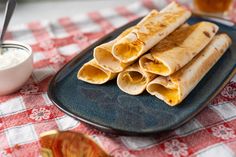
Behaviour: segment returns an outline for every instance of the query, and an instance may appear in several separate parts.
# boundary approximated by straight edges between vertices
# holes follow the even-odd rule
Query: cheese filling
[[[123,76],[123,80],[126,81],[127,81],[128,84],[137,84],[142,85],[146,83],[146,80],[144,76],[140,73],[136,71],[128,71],[130,72],[126,72]]]
[[[117,60],[111,53],[110,51],[102,48],[97,48],[95,53],[95,57],[97,61],[100,65],[106,69],[109,69],[110,71],[119,72],[123,70],[122,63]]]
[[[169,71],[169,69],[162,63],[158,61],[150,60],[152,59],[145,58],[144,60],[143,58],[143,62],[142,64],[144,65],[142,65],[145,70],[152,73],[157,74],[163,74],[161,75],[168,73]]]
[[[138,45],[130,43],[122,43],[115,46],[115,52],[116,56],[118,56],[121,60],[129,62],[128,61],[129,59],[134,57],[138,56],[139,52],[141,49],[142,48]]]
[[[178,89],[174,88],[168,88],[162,85],[158,84],[150,84],[149,86],[149,90],[150,92],[155,94],[156,93],[161,94],[159,95],[163,96],[165,102],[166,101],[170,103],[170,104],[174,104],[178,102],[179,100],[179,98]]]
[[[102,70],[97,67],[96,67],[92,65],[86,65],[85,67],[84,65],[84,69],[83,67],[80,72],[80,76],[86,80],[88,80],[94,82],[102,82],[108,78],[107,72],[106,74],[103,70]]]

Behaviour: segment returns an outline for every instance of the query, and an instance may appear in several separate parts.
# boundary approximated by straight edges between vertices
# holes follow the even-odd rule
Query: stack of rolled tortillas
[[[174,106],[180,103],[192,90],[200,81],[203,77],[220,58],[231,44],[231,38],[226,34],[216,34],[218,30],[218,26],[213,23],[203,21],[192,25],[186,23],[187,19],[191,17],[191,12],[184,7],[172,1],[167,7],[160,11],[153,10],[136,25],[124,31],[115,39],[107,43],[102,44],[94,49],[94,59],[84,64],[80,69],[78,73],[78,79],[93,84],[102,84],[117,77],[117,86],[123,91],[131,95],[136,95],[140,94],[146,89],[148,93],[157,97],[165,102],[169,105]]]

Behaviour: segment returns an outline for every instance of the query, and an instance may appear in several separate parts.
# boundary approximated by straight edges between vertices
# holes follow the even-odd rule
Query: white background
[[[126,5],[134,2],[138,0],[27,0],[29,1],[18,2],[18,4],[11,22],[10,25],[14,25],[28,22],[38,20],[54,20],[60,17],[65,16],[71,16],[85,12],[106,8],[110,8],[119,5]],[[1,27],[3,22],[4,6],[3,0],[0,0],[0,29]]]

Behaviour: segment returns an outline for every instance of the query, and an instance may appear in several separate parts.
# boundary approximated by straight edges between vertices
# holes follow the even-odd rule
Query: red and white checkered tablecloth
[[[152,157],[156,156],[171,157],[189,156],[206,157],[231,157],[236,156],[236,75],[215,99],[199,114],[193,119],[183,126],[173,131],[164,133],[151,137],[137,137],[111,136],[105,135],[101,132],[89,129],[86,125],[66,115],[57,109],[49,99],[46,93],[50,79],[62,66],[83,49],[99,38],[115,29],[140,16],[144,15],[152,8],[161,9],[172,0],[144,0],[126,6],[122,6],[95,11],[71,17],[63,17],[53,22],[41,21],[37,21],[22,25],[12,27],[7,34],[7,38],[27,43],[31,45],[33,49],[34,61],[34,70],[32,75],[26,84],[16,93],[6,96],[0,97],[0,156],[5,157],[39,157],[39,133],[53,129],[78,131],[87,134],[92,138],[108,153],[116,157]],[[232,11],[230,15],[232,20],[236,21],[236,11]],[[188,5],[189,0],[181,0],[181,3]]]

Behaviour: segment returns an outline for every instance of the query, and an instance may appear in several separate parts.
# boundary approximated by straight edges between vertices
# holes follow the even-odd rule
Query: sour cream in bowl
[[[16,91],[27,81],[31,74],[33,70],[33,57],[31,48],[27,45],[19,42],[13,41],[5,41],[2,46],[2,54],[0,54],[0,95],[6,95]]]

